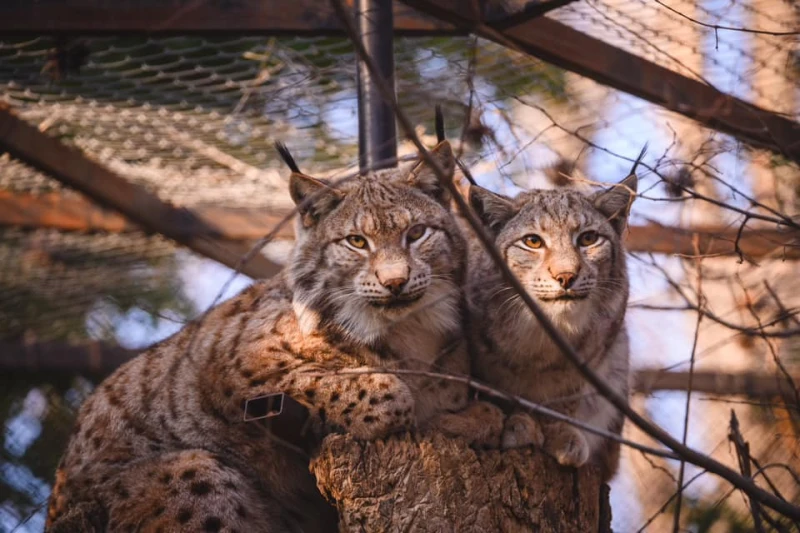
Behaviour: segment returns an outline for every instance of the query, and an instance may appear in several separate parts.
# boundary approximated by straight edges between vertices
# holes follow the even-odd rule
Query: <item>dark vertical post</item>
[[[383,99],[365,63],[359,60],[357,65],[358,87],[359,142],[360,168],[363,171],[395,166],[397,155],[396,127],[394,114],[390,106]],[[355,0],[358,31],[364,47],[380,70],[381,77],[394,88],[393,19],[393,0]]]

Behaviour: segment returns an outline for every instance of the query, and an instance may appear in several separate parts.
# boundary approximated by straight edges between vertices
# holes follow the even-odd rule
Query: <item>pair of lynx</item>
[[[507,415],[486,402],[469,402],[466,385],[419,374],[362,372],[370,369],[428,371],[462,375],[470,374],[501,389],[548,405],[604,429],[620,432],[623,418],[607,403],[593,394],[540,328],[477,244],[469,246],[450,208],[451,198],[432,168],[421,161],[407,167],[376,172],[334,186],[293,171],[289,190],[299,209],[296,246],[288,269],[272,280],[257,283],[119,369],[83,404],[71,441],[59,467],[48,513],[49,530],[288,532],[336,531],[336,514],[318,492],[304,456],[257,424],[243,422],[243,403],[250,398],[282,390],[309,408],[313,435],[343,430],[363,439],[377,439],[396,431],[433,428],[484,446],[542,445],[563,464],[579,466],[594,458],[604,465],[607,477],[616,469],[617,453],[613,444],[565,424],[536,420],[522,411]],[[509,199],[474,186],[468,198],[512,270],[593,369],[623,392],[627,389],[628,347],[623,323],[628,283],[620,240],[637,182],[634,174],[618,186],[588,197],[573,191],[535,191]],[[451,180],[456,160],[445,140],[430,153]]]

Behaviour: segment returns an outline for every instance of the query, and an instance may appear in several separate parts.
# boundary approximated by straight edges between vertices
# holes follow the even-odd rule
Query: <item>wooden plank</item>
[[[416,35],[432,34],[441,35],[472,32],[505,45],[512,44],[520,50],[614,88],[634,95],[694,119],[707,126],[730,134],[744,141],[782,154],[800,163],[800,125],[793,121],[757,107],[592,37],[547,17],[533,19],[505,17],[494,8],[492,20],[499,19],[494,26],[483,23],[475,3],[456,0],[402,0],[417,12],[396,2],[395,25],[397,34]],[[128,33],[166,34],[186,33],[287,34],[341,34],[341,28],[328,3],[309,0],[242,0],[235,2],[188,0],[157,2],[150,0],[129,0],[114,2],[110,0],[6,0],[0,3],[0,32],[7,35],[53,33],[113,34]]]
[[[792,387],[784,375],[752,372],[742,373],[728,373],[712,371],[695,371],[692,380],[692,388],[693,392],[717,395],[732,395],[756,398],[765,398],[783,396],[787,401],[795,399]],[[636,392],[643,394],[650,394],[657,391],[688,391],[689,377],[689,372],[664,371],[660,370],[641,370],[633,374],[633,387]],[[793,376],[794,383],[800,383],[800,376]]]
[[[0,149],[6,150],[13,156],[85,194],[97,202],[119,212],[148,231],[159,233],[179,243],[200,254],[235,268],[251,248],[244,243],[223,240],[218,232],[188,210],[176,207],[161,200],[153,194],[94,161],[78,150],[66,146],[56,139],[48,136],[15,115],[7,105],[0,104]],[[255,254],[240,270],[254,278],[268,278],[280,270],[280,266],[270,261],[261,254]]]
[[[636,96],[696,120],[704,125],[730,134],[748,143],[779,153],[800,164],[800,124],[777,114],[764,110],[709,86],[587,35],[553,19],[541,17],[508,27],[494,27],[475,19],[474,15],[460,8],[457,0],[403,0],[404,3],[463,29],[504,45],[512,45],[522,51],[548,62],[592,79],[600,83]]]
[[[744,230],[740,236],[736,228],[702,228],[690,229],[653,225],[646,226],[631,226],[627,232],[625,244],[628,251],[632,252],[676,254],[692,257],[696,257],[695,240],[700,256],[719,255],[735,255],[741,252],[745,257],[756,258],[770,256],[780,259],[800,259],[800,231],[782,231],[763,229]],[[739,250],[735,249],[738,241]]]
[[[298,35],[342,34],[341,26],[328,2],[317,0],[240,0],[233,2],[214,0],[171,0],[162,2],[150,0],[42,0],[34,2],[27,0],[3,0],[0,4],[0,33],[14,35],[48,33],[114,34],[129,33],[165,34],[191,33],[218,34]],[[402,35],[458,34],[452,25],[418,13],[399,3],[395,3],[395,33]]]
[[[140,226],[114,210],[104,208],[78,194],[70,193],[50,193],[37,195],[0,190],[0,226],[28,228],[50,228],[64,231],[105,232],[115,233],[141,230]],[[288,210],[268,213],[265,209],[247,208],[229,208],[214,206],[201,206],[190,210],[214,233],[210,236],[218,236],[227,240],[257,240],[273,230],[287,214]],[[176,231],[189,236],[195,228],[191,225],[185,225],[183,220],[174,221]],[[293,238],[292,224],[286,224],[277,232],[276,238]]]
[[[678,254],[695,257],[695,238],[700,255],[736,255],[737,236],[741,253],[746,257],[758,258],[771,256],[782,259],[800,259],[800,232],[760,229],[746,230],[739,236],[736,228],[702,228],[690,229],[651,225],[630,227],[626,234],[626,248],[632,252]],[[94,231],[119,232],[139,230],[139,226],[113,210],[105,209],[77,194],[54,193],[35,195],[0,190],[0,226],[31,228],[51,228],[66,231]],[[216,206],[203,206],[192,209],[192,214],[205,224],[198,228],[191,222],[181,219],[172,222],[173,229],[186,237],[200,237],[194,231],[212,231],[210,236],[229,241],[254,241],[271,232],[289,212],[277,211],[268,212],[263,209]],[[292,224],[285,224],[275,236],[284,240],[293,238]]]
[[[0,341],[0,372],[22,372],[39,373],[48,372],[85,374],[103,376],[109,374],[139,353],[135,350],[128,350],[115,345],[97,342],[89,342],[81,344],[71,344],[55,342],[16,342]]]

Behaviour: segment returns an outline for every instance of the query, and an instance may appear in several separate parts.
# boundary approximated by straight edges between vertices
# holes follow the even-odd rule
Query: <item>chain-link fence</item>
[[[355,171],[358,138],[356,54],[346,37],[292,36],[49,37],[0,37],[0,95],[20,117],[174,205],[196,209],[206,206],[284,212],[290,207],[285,172],[273,149],[274,140],[286,142],[305,172],[325,176]],[[635,227],[703,228],[737,241],[751,229],[774,229],[799,212],[800,170],[789,157],[755,148],[646,101],[483,38],[469,35],[396,38],[395,42],[396,89],[399,101],[424,141],[433,144],[433,104],[443,105],[448,135],[479,184],[510,194],[532,187],[583,186],[583,181],[619,181],[646,141],[649,148],[632,222]],[[171,333],[210,304],[232,273],[158,236],[127,226],[114,232],[90,219],[79,229],[52,222],[0,228],[0,339],[5,347],[95,341],[137,350]],[[681,373],[694,358],[698,370],[721,374],[755,372],[784,381],[798,372],[797,269],[783,241],[755,258],[738,255],[689,257],[637,250],[628,260],[633,279],[628,326],[632,339],[634,369]],[[784,0],[588,0],[561,7],[546,16],[637,56],[795,121],[800,117],[798,6]],[[99,377],[83,369],[51,371],[44,367],[7,369],[2,378],[5,433],[0,460],[0,530],[39,531],[43,526],[41,506],[48,495],[56,461],[64,446],[74,411]],[[797,503],[797,403],[778,394],[753,395],[742,389],[735,394],[694,393],[687,442],[728,464],[737,464],[727,440],[729,413],[734,407],[753,454],[763,465],[782,464],[758,483],[774,483],[786,499]],[[671,531],[678,466],[626,450],[611,494],[616,531]],[[682,526],[691,531],[745,531],[752,527],[748,506],[728,485],[689,467]],[[62,204],[86,200],[53,179],[4,154],[0,158],[0,192],[15,201],[56,194]],[[634,395],[633,404],[675,435],[682,435],[687,392],[673,390]],[[280,262],[290,242],[272,244],[267,253]],[[401,139],[400,155],[413,152],[411,144]],[[629,425],[626,435],[648,441]]]

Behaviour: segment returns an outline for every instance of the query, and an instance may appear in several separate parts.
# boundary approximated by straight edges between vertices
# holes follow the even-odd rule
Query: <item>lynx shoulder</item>
[[[622,237],[638,182],[634,173],[612,188],[587,196],[573,190],[541,190],[524,193],[512,199],[472,186],[468,201],[490,233],[512,272],[590,367],[621,393],[627,396],[629,357],[628,339],[624,324],[629,286]],[[620,412],[594,392],[565,358],[510,286],[505,282],[486,253],[473,246],[467,290],[472,328],[473,363],[477,377],[499,388],[553,408],[602,429],[621,433],[623,418]],[[514,413],[507,421],[503,436],[504,448],[540,444],[562,464],[580,466],[590,460],[600,463],[610,478],[618,465],[618,446],[593,434],[544,419],[538,420],[523,413]]]
[[[449,197],[432,170],[421,162],[406,167],[372,173],[335,185],[293,171],[289,190],[298,207],[296,246],[288,268],[273,280],[257,283],[119,369],[103,382],[82,406],[74,432],[58,469],[49,507],[48,528],[74,509],[91,504],[105,517],[109,531],[237,531],[242,532],[337,531],[336,512],[322,499],[308,470],[307,457],[257,424],[243,422],[243,403],[250,398],[283,391],[309,409],[313,435],[342,430],[364,439],[379,438],[397,431],[434,424],[440,416],[454,426],[449,414],[466,406],[467,390],[462,384],[372,370],[430,370],[466,374],[469,364],[462,330],[465,245],[448,207]],[[452,177],[454,162],[450,146],[444,141],[431,153]]]

